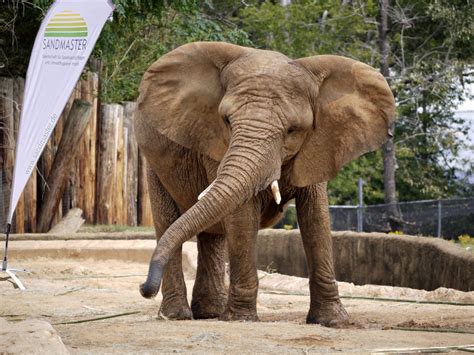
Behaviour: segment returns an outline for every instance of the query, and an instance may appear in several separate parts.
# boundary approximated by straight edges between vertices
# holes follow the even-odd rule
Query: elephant
[[[244,47],[222,42],[194,42],[179,47],[159,58],[143,75],[134,121],[135,137],[147,163],[147,178],[157,242],[150,262],[147,280],[139,286],[142,297],[154,298],[162,287],[163,298],[159,313],[170,319],[201,319],[218,317],[222,320],[258,320],[256,305],[258,289],[256,242],[258,230],[272,225],[281,217],[288,202],[295,198],[297,214],[309,271],[310,307],[305,322],[332,326],[344,324],[349,318],[340,300],[334,272],[327,191],[327,184],[345,164],[363,154],[377,149],[389,139],[395,115],[394,97],[385,78],[374,68],[350,58],[332,55],[318,55],[294,60],[278,52]],[[191,305],[187,301],[181,261],[182,244],[197,235],[198,264]],[[226,259],[229,263],[229,287],[225,286],[224,279]]]

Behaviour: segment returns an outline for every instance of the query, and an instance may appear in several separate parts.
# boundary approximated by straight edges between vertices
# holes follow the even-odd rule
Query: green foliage
[[[397,157],[399,168],[397,172],[397,183],[400,200],[410,200],[440,198],[466,194],[472,189],[467,182],[456,179],[454,165],[461,143],[458,137],[467,130],[462,121],[454,117],[456,102],[462,101],[465,97],[462,84],[472,80],[472,75],[468,74],[470,63],[473,57],[472,26],[474,20],[472,6],[462,1],[448,3],[440,0],[434,3],[426,1],[399,1],[391,12],[392,87],[397,96],[398,108],[398,118],[396,134]]]
[[[294,58],[327,53],[348,56],[378,67],[379,61],[377,18],[378,11],[377,1],[293,0],[291,6],[282,7],[278,1],[240,0],[225,1],[221,0],[113,0],[116,7],[112,22],[107,22],[93,54],[102,60],[102,99],[106,102],[118,102],[136,99],[140,79],[147,67],[165,53],[184,43],[199,40],[216,40],[280,51]],[[461,146],[459,135],[463,133],[462,121],[454,118],[455,103],[465,98],[462,85],[472,82],[474,18],[473,2],[469,0],[399,0],[390,2],[389,17],[390,67],[391,85],[396,96],[398,116],[395,139],[397,159],[397,187],[400,200],[428,199],[473,194],[474,186],[456,178],[454,164]],[[35,34],[51,0],[11,1],[0,5],[0,75],[13,76],[25,74]],[[357,200],[357,178],[364,178],[364,202],[370,204],[383,202],[382,153],[370,153],[346,166],[330,184],[330,204],[355,204]],[[289,216],[288,225],[295,225],[296,216]],[[474,169],[471,161],[465,168],[472,174]]]
[[[468,74],[473,58],[473,40],[474,13],[471,1],[425,0],[410,1],[400,0],[392,3],[389,9],[389,32],[391,85],[397,98],[398,118],[396,126],[397,184],[400,200],[429,199],[472,194],[473,186],[455,177],[454,163],[461,145],[459,135],[466,131],[461,120],[454,118],[455,103],[465,99],[462,84],[472,81],[472,74]],[[277,2],[267,1],[248,6],[239,12],[240,21],[254,43],[261,48],[278,50],[293,57],[298,57],[328,53],[348,56],[378,67],[379,57],[377,23],[378,12],[377,1],[353,1],[350,5],[337,1],[321,0],[317,1],[299,0],[284,8]],[[380,152],[369,154],[346,166],[330,184],[330,203],[335,204],[354,204],[357,200],[357,180],[360,176],[365,180],[364,193],[365,204],[383,203],[383,165]]]
[[[0,5],[0,76],[23,76],[25,75],[31,51],[35,38],[34,34],[39,28],[40,22],[48,6],[47,1],[40,1],[29,3],[18,1],[9,1]]]
[[[376,27],[374,23],[364,21],[368,5],[361,4],[353,7],[342,4],[338,1],[329,1],[296,1],[291,5],[285,7],[266,0],[262,5],[249,6],[239,11],[239,17],[242,22],[243,29],[249,33],[256,46],[280,51],[291,57],[302,57],[319,54],[338,54],[358,58],[368,62],[374,62],[374,52],[365,44],[376,39]]]
[[[273,226],[273,228],[284,229],[285,229],[289,230],[298,228],[297,215],[296,208],[293,206],[291,206],[287,208],[283,217],[278,223]]]
[[[378,204],[384,202],[383,183],[383,169],[382,154],[380,150],[365,155],[347,165],[341,170],[336,178],[329,182],[328,189],[330,205],[343,205],[345,204],[358,205],[358,178],[362,178],[364,182],[363,190],[364,198],[364,204]]]
[[[128,20],[127,26],[121,27],[114,23],[110,24],[104,31],[97,46],[96,55],[101,58],[103,63],[102,82],[102,99],[106,102],[117,102],[129,100],[135,100],[138,95],[138,86],[142,76],[146,69],[163,54],[183,44],[195,41],[225,41],[246,46],[251,44],[246,34],[234,25],[221,21],[195,9],[181,13],[170,8],[163,11],[162,16],[149,15]]]

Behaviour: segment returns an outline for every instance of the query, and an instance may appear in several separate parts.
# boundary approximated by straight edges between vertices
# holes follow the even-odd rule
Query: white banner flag
[[[21,194],[56,124],[58,119],[76,84],[107,18],[111,15],[114,7],[109,0],[57,0],[50,8],[39,29],[32,52],[26,78],[24,97],[21,114],[17,144],[9,212],[7,223],[11,224],[13,214]]]

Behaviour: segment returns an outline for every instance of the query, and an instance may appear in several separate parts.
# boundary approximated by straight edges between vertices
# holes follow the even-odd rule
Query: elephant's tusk
[[[201,200],[207,192],[211,189],[215,182],[215,179],[207,188],[198,195],[198,200]]]
[[[278,181],[276,180],[271,183],[271,188],[276,204],[279,205],[281,201],[281,196],[279,188]]]

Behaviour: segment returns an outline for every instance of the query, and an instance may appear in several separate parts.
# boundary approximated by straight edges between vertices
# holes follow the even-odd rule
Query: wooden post
[[[138,196],[138,145],[134,134],[133,117],[136,107],[136,102],[126,102],[124,105],[124,128],[126,151],[127,155],[126,164],[126,170],[127,178],[125,192],[126,225],[136,226],[138,222],[137,214],[138,212],[137,206]]]
[[[3,178],[1,182],[3,186],[2,190],[3,194],[3,209],[1,213],[3,217],[2,220],[6,225],[6,221],[8,213],[10,196],[13,177],[14,153],[15,142],[14,133],[14,121],[13,88],[14,86],[12,78],[0,78],[0,110],[1,126],[0,145],[2,149],[1,164],[2,173]]]
[[[117,104],[101,105],[101,119],[98,126],[99,137],[98,138],[98,149],[96,197],[96,222],[99,224],[112,224],[115,202],[115,197],[116,193],[115,189],[117,158],[117,154],[119,127],[119,122],[116,117],[123,116],[123,107]]]
[[[24,191],[25,205],[25,232],[35,233],[37,230],[37,173],[36,169],[34,169]]]
[[[72,164],[74,161],[74,156],[77,152],[77,145],[82,136],[87,124],[92,105],[90,103],[76,99],[73,104],[64,127],[64,130],[52,168],[47,180],[47,186],[50,188],[46,191],[38,219],[38,231],[43,232],[47,232],[51,224],[66,186]]]
[[[137,141],[135,138],[135,132],[133,126],[133,117],[137,104],[134,102],[126,102],[124,105],[124,126],[127,148],[127,180],[126,197],[127,219],[127,225],[132,226],[136,226],[138,223],[138,208],[137,204],[138,200],[138,146]]]
[[[126,150],[124,144],[124,133],[123,106],[122,109],[117,112],[117,116],[115,118],[117,122],[118,128],[118,141],[116,153],[117,165],[116,163],[115,186],[115,193],[114,214],[113,223],[122,225],[125,224],[124,220],[124,216],[126,215],[124,207],[124,188],[126,184],[127,177],[126,176],[125,161],[126,163]]]
[[[17,140],[17,136],[18,136],[21,107],[23,100],[24,86],[25,82],[23,78],[17,77],[14,81],[13,95],[14,115],[14,121],[15,143]],[[19,199],[16,207],[15,216],[15,233],[25,233],[25,217],[26,219],[25,210],[25,193],[23,192]]]
[[[70,198],[69,201],[71,207],[77,207],[81,205],[81,199],[82,187],[79,180],[80,172],[80,168],[78,163],[78,159],[74,159],[74,163],[71,170],[67,187],[67,192]],[[77,83],[71,96],[70,100],[81,99],[82,80],[77,82]],[[80,148],[81,148],[79,141],[76,147],[76,151],[78,151],[76,157],[80,156],[83,154]],[[66,117],[66,122],[69,118],[69,113]]]
[[[92,108],[87,127],[82,140],[82,150],[83,156],[81,159],[82,165],[81,184],[83,187],[83,197],[82,206],[78,206],[83,209],[83,215],[87,223],[94,223],[95,196],[96,178],[96,151],[98,104],[98,87],[99,81],[98,74],[90,72],[87,75],[87,80],[83,81],[82,94],[82,98],[92,104]]]
[[[146,161],[143,155],[139,151],[138,186],[138,221],[139,225],[146,226],[153,226],[153,220],[151,211],[151,207],[147,184]]]

